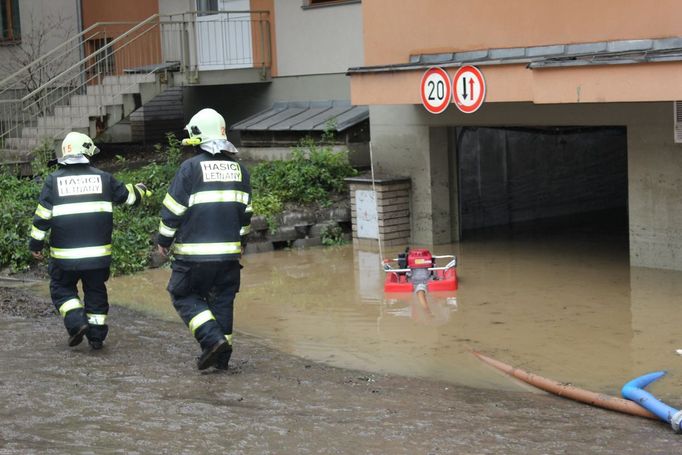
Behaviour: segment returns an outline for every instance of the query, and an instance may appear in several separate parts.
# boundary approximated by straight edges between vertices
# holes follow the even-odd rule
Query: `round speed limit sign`
[[[448,106],[451,100],[451,88],[450,79],[446,71],[439,67],[431,67],[422,76],[420,87],[421,97],[422,103],[427,110],[434,114],[438,114],[444,111]]]

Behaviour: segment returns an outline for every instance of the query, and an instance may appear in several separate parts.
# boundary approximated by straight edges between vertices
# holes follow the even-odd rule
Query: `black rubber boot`
[[[214,365],[222,354],[230,347],[226,340],[222,339],[211,346],[203,350],[203,351],[197,362],[197,369],[202,370]]]
[[[214,368],[221,370],[228,370],[228,366],[232,353],[232,346],[228,346],[228,347],[218,358],[215,364],[214,363]]]
[[[88,340],[88,342],[93,350],[99,350],[103,348],[103,342],[99,340]]]
[[[82,341],[89,327],[89,324],[85,324],[72,331],[68,331],[70,336],[68,342],[69,347],[73,347],[79,345]]]

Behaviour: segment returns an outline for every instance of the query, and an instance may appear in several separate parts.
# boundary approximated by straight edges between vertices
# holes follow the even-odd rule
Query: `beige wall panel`
[[[558,68],[533,70],[533,102],[538,103],[631,102],[682,100],[682,62],[665,63]]]
[[[28,64],[28,56],[36,57],[44,54],[61,44],[69,38],[76,36],[80,31],[80,25],[78,19],[78,0],[45,0],[41,1],[31,0],[20,0],[19,5],[19,10],[22,41],[17,43],[0,46],[0,78],[10,75],[24,66],[19,59],[23,59]],[[36,51],[38,42],[42,42],[40,55]],[[73,64],[77,61],[75,55]],[[19,48],[24,47],[24,52]]]
[[[275,22],[277,27],[276,44],[278,58],[277,71],[278,76],[288,76],[335,73],[344,73],[350,67],[363,65],[362,7],[360,3],[303,9],[301,0],[275,0]]]
[[[196,10],[196,0],[160,0],[158,3],[159,10],[159,14],[164,15],[184,13],[189,11]]]

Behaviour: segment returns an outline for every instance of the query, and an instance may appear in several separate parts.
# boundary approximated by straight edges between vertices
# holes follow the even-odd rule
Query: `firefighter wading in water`
[[[110,273],[113,220],[112,209],[113,204],[135,205],[151,194],[142,183],[124,185],[108,173],[91,166],[87,157],[100,152],[87,135],[70,131],[62,142],[62,156],[58,159],[59,169],[48,176],[44,183],[34,217],[29,248],[35,259],[43,260],[42,252],[46,236],[50,232],[50,259],[48,270],[50,277],[50,290],[52,302],[62,316],[69,336],[68,343],[72,347],[80,344],[85,336],[93,350],[101,349],[108,332],[106,321],[109,307],[106,285]],[[84,296],[83,301],[79,300],[77,283],[82,282]]]
[[[226,139],[224,118],[213,109],[203,109],[194,115],[186,127],[190,137],[182,141],[184,145],[193,145],[198,154],[182,163],[171,184],[163,202],[158,240],[160,253],[166,256],[173,241],[174,260],[168,286],[174,307],[200,345],[202,352],[197,361],[197,369],[203,370],[211,366],[226,371],[232,350],[233,308],[235,296],[240,286],[240,257],[249,232],[252,212],[250,178],[247,170],[233,159],[238,150]]]

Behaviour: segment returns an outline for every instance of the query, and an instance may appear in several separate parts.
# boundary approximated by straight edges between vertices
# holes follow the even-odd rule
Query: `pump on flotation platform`
[[[455,255],[432,255],[428,249],[420,248],[411,249],[407,247],[404,253],[400,253],[396,259],[384,259],[383,266],[386,273],[384,288],[384,292],[391,293],[431,292],[442,291],[455,291],[458,285],[456,269],[457,261]],[[436,261],[442,259],[450,259],[446,266],[437,266]],[[396,269],[390,264],[397,264]]]

